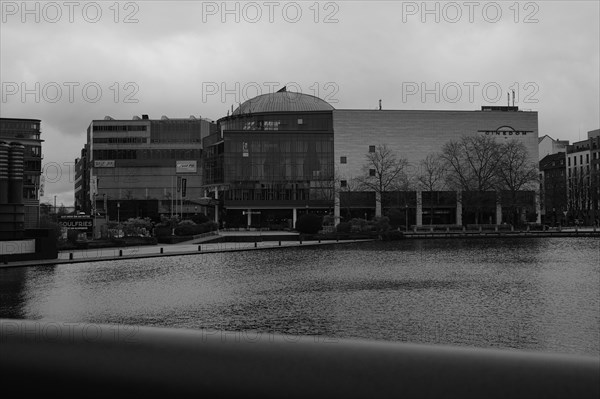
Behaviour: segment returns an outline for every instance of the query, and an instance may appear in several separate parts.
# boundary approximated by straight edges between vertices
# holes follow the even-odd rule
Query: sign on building
[[[93,234],[93,218],[88,215],[69,215],[67,216],[61,216],[59,219],[59,225],[60,225],[68,230],[79,230],[86,233]]]
[[[197,171],[197,161],[195,160],[188,160],[184,161],[180,160],[182,161],[176,161],[176,173],[196,173]]]
[[[248,157],[249,155],[248,143],[247,142],[243,142],[242,145],[242,153],[243,157]]]
[[[94,160],[94,167],[99,168],[114,168],[115,166],[115,161],[113,160]]]
[[[487,135],[498,136],[515,136],[526,135],[533,132],[529,130],[516,130],[510,126],[502,126],[494,130],[478,130],[479,133],[483,133]]]

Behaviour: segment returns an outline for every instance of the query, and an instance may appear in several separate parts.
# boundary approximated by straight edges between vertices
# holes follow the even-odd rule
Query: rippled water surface
[[[367,243],[347,245],[268,250],[64,265],[49,267],[0,269],[0,317],[59,320],[73,322],[118,323],[142,325],[266,332],[351,338],[365,338],[409,342],[526,349],[530,350],[600,355],[600,241],[592,238],[529,238],[523,239],[433,240]]]

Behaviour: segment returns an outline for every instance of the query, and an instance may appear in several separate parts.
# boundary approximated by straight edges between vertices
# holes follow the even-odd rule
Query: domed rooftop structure
[[[285,91],[285,87],[277,92],[260,95],[246,101],[233,111],[232,115],[253,114],[257,113],[280,112],[296,112],[319,111],[331,111],[335,108],[325,101],[317,97],[301,93]]]

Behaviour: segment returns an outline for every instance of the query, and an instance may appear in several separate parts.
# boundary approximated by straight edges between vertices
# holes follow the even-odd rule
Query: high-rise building
[[[22,152],[22,158],[19,162],[20,168],[19,176],[13,175],[8,178],[12,180],[19,179],[22,193],[20,200],[24,207],[24,228],[33,228],[38,227],[39,217],[39,194],[42,156],[41,123],[40,119],[28,119],[0,118],[0,143],[4,143],[8,149],[18,146],[23,146],[18,152]],[[7,193],[4,188],[0,190]]]

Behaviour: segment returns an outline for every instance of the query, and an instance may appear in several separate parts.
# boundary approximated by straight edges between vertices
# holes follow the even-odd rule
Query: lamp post
[[[117,219],[119,225],[120,223],[120,202],[117,202],[117,207],[118,221]]]
[[[405,231],[408,231],[408,205],[409,204],[405,203]]]

